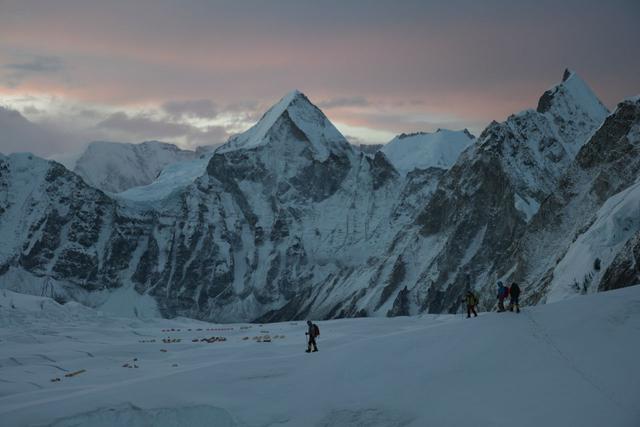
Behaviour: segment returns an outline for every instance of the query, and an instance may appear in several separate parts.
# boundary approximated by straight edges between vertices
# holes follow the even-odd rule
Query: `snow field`
[[[0,414],[4,425],[101,426],[105,425],[338,426],[460,426],[473,422],[478,425],[509,426],[637,426],[640,420],[640,366],[637,362],[640,339],[640,286],[629,288],[526,309],[521,313],[484,313],[473,319],[449,315],[320,321],[319,353],[304,354],[306,324],[299,322],[258,325],[214,325],[187,319],[165,320],[137,320],[113,318],[75,304],[60,306],[48,299],[0,291]],[[225,336],[226,342],[192,342],[193,338]],[[272,342],[257,342],[253,337],[269,334]],[[63,374],[82,369],[87,371],[69,379]],[[175,343],[162,343],[167,337],[182,339]],[[139,368],[122,368],[124,363],[134,363]]]

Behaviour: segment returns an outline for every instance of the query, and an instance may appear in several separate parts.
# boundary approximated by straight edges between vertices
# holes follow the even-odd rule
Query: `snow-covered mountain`
[[[558,187],[543,203],[538,214],[532,221],[511,259],[516,259],[516,273],[532,284],[535,300],[545,300],[548,294],[550,300],[555,300],[561,296],[617,288],[631,283],[638,274],[635,238],[639,227],[634,217],[636,191],[635,187],[640,173],[640,99],[623,101],[580,150],[575,160],[561,177]]]
[[[300,139],[291,147],[297,150],[304,146],[305,153],[320,161],[324,161],[332,154],[339,152],[352,151],[351,145],[347,141],[319,109],[309,102],[305,95],[296,90],[288,94],[266,112],[258,123],[242,134],[233,137],[225,144],[216,150],[219,154],[241,149],[251,149],[267,145],[281,145]]]
[[[368,242],[380,239],[373,230],[386,225],[385,216],[390,215],[402,184],[397,173],[382,155],[371,158],[356,152],[317,108],[301,93],[293,93],[274,106],[256,126],[217,150],[209,162],[205,175],[166,199],[153,210],[125,197],[112,199],[93,189],[60,165],[40,161],[42,171],[33,183],[39,195],[25,203],[11,205],[12,212],[2,218],[34,217],[32,221],[20,225],[22,246],[13,246],[3,260],[5,284],[19,288],[25,274],[42,287],[45,277],[51,277],[56,292],[96,305],[108,303],[97,290],[120,287],[154,295],[164,315],[180,314],[206,318],[229,319],[256,318],[272,310],[279,310],[291,300],[310,291],[318,281],[330,280],[337,268],[344,270],[369,258]],[[98,210],[89,203],[71,209],[60,206],[62,194],[83,194],[82,198],[100,200],[103,206]],[[7,170],[14,170],[16,159],[6,158]],[[90,236],[79,236],[75,228],[90,232]],[[5,178],[12,183],[15,179],[10,174]],[[0,221],[1,232],[9,232]]]
[[[633,188],[639,170],[637,148],[639,118],[637,100],[624,101],[611,116],[576,73],[566,72],[562,82],[542,95],[537,110],[528,110],[489,125],[475,142],[465,135],[468,146],[448,169],[428,162],[400,173],[384,153],[369,155],[354,149],[314,104],[300,92],[291,92],[274,105],[257,124],[207,156],[172,164],[153,183],[112,196],[104,194],[58,164],[26,156],[3,156],[0,168],[0,236],[4,236],[0,262],[0,287],[73,299],[98,307],[119,307],[120,313],[156,312],[219,321],[273,320],[395,315],[458,311],[465,288],[472,287],[480,292],[483,308],[490,309],[495,302],[493,286],[498,279],[522,281],[527,302],[538,302],[554,296],[568,270],[554,272],[556,262],[583,249],[569,247],[584,233],[588,247],[615,217],[633,216]],[[602,273],[590,290],[631,285],[637,275],[637,236],[627,223],[622,239],[610,244],[608,256],[599,256]],[[629,188],[624,204],[610,198]]]
[[[402,261],[403,280],[390,296],[395,299],[389,315],[418,313],[424,311],[435,312],[454,311],[460,306],[463,292],[470,287],[480,291],[485,306],[490,307],[495,303],[493,291],[495,280],[519,279],[498,268],[514,259],[513,248],[544,200],[555,191],[563,174],[573,161],[574,155],[605,118],[606,111],[593,107],[601,105],[597,97],[574,96],[574,87],[580,88],[579,94],[584,95],[584,85],[574,73],[549,92],[555,93],[544,112],[529,110],[511,116],[503,123],[493,122],[483,131],[478,140],[463,152],[456,163],[439,180],[433,195],[419,211],[415,223],[403,230],[389,248],[387,257]],[[580,125],[573,121],[580,116]]]
[[[404,174],[416,169],[426,169],[433,167],[448,169],[456,162],[459,156],[476,139],[466,129],[462,131],[454,131],[443,129],[439,129],[432,133],[422,132],[399,135],[383,146],[380,151],[384,153],[398,171]]]
[[[172,144],[156,141],[149,141],[138,144],[98,141],[90,143],[71,169],[85,180],[89,185],[111,193],[117,193],[131,188],[151,184],[166,166],[176,162],[196,159],[197,155],[194,151],[183,150]]]

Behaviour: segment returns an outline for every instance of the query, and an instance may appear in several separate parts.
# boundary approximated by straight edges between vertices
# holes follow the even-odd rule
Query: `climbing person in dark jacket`
[[[516,282],[513,282],[509,290],[510,297],[511,297],[510,301],[509,310],[513,312],[514,306],[516,310],[516,314],[520,312],[519,303],[520,288]]]
[[[308,331],[305,333],[308,337],[308,347],[306,351],[307,353],[312,352],[317,352],[318,350],[316,343],[316,338],[319,334],[319,330],[318,326],[314,324],[309,320],[307,321]],[[313,345],[313,350],[311,349]]]
[[[475,307],[477,306],[478,300],[474,293],[470,290],[466,292],[465,300],[467,307],[467,318],[471,318],[471,313],[473,313],[475,318],[478,315]]]
[[[505,310],[504,302],[507,297],[508,293],[508,288],[503,285],[503,282],[499,281],[498,284],[498,292],[497,296],[498,300],[498,312],[504,312]]]

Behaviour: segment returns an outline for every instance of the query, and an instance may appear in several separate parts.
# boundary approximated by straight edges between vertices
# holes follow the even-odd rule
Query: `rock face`
[[[114,202],[100,191],[86,185],[82,179],[58,163],[46,161],[29,154],[15,154],[0,158],[0,187],[3,191],[0,210],[3,241],[2,250],[3,271],[12,266],[20,267],[37,275],[50,275],[64,278],[71,283],[81,284],[84,289],[91,290],[106,287],[119,286],[119,281],[113,274],[115,266],[108,263],[126,255],[117,251],[118,239],[107,238],[114,231],[118,216]]]
[[[156,141],[149,141],[137,144],[97,141],[91,143],[74,164],[73,171],[84,179],[89,185],[107,192],[116,193],[124,191],[130,188],[151,184],[164,168],[173,163],[195,159],[199,153],[187,150],[182,150],[173,144]]]
[[[622,249],[616,256],[603,275],[598,285],[598,290],[601,291],[611,290],[629,286],[629,284],[640,283],[640,232],[636,232],[634,236],[627,241]]]
[[[165,169],[159,180],[134,197],[106,195],[60,165],[28,155],[0,157],[0,286],[107,307],[146,297],[163,316],[185,316],[216,321],[266,321],[357,316],[397,316],[425,312],[456,312],[467,287],[479,292],[484,309],[494,305],[494,282],[520,280],[526,301],[537,302],[633,284],[638,278],[638,184],[640,100],[625,101],[605,120],[607,112],[578,76],[570,72],[561,83],[543,95],[542,108],[515,114],[502,123],[493,123],[449,167],[420,167],[400,174],[383,152],[368,155],[353,148],[322,113],[301,92],[291,92],[269,110],[256,125],[198,161]],[[599,247],[613,228],[616,237],[607,241],[606,255]],[[167,191],[155,187],[168,181],[180,181]],[[581,286],[564,286],[570,276]]]

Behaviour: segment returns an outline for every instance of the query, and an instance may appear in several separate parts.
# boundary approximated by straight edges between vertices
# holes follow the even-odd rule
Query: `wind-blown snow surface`
[[[640,364],[636,363],[640,344],[640,286],[527,309],[520,313],[483,313],[475,320],[449,315],[425,315],[417,317],[335,320],[320,323],[319,353],[305,354],[304,322],[259,325],[225,325],[226,331],[206,331],[220,326],[189,320],[128,320],[107,317],[74,303],[60,306],[48,299],[0,291],[0,416],[4,425],[97,426],[271,426],[460,426],[470,424],[486,426],[637,426],[640,422]],[[223,335],[228,341],[209,344],[191,339]],[[267,344],[250,338],[266,334],[279,337]],[[163,344],[162,337],[183,338],[181,343]],[[87,371],[69,379],[63,374],[82,369]],[[123,368],[135,358],[138,368]],[[177,331],[161,332],[169,327]]]
[[[426,169],[433,167],[448,169],[455,163],[462,152],[476,140],[466,129],[462,131],[455,131],[443,129],[439,129],[433,133],[422,132],[410,134],[401,134],[382,147],[380,151],[384,153],[395,168],[404,175],[415,169]]]

